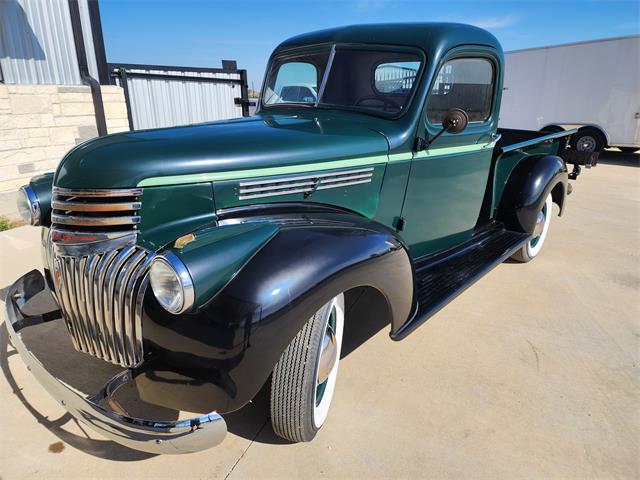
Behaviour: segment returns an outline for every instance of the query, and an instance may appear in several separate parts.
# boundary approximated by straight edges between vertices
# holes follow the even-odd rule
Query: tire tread
[[[313,357],[318,341],[314,341],[324,326],[322,321],[325,313],[326,305],[313,315],[305,324],[292,341],[286,348],[274,369],[272,379],[270,409],[272,425],[275,433],[280,436],[294,442],[301,442],[310,441],[315,435],[317,431],[313,424],[313,419],[308,417],[312,414],[306,406],[310,389],[308,383],[310,377],[313,381],[315,372],[310,373],[309,368],[313,369],[315,365]]]

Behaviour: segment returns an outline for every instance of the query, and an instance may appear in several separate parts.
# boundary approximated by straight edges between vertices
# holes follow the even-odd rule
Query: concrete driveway
[[[369,327],[352,332],[348,353],[341,365],[336,394],[327,424],[311,444],[288,444],[274,435],[268,422],[265,391],[248,407],[228,418],[230,434],[220,447],[188,456],[155,456],[126,449],[81,429],[40,387],[8,344],[4,326],[0,338],[0,477],[5,480],[20,478],[300,478],[396,478],[400,477],[501,478],[640,478],[640,256],[640,170],[636,157],[610,154],[595,170],[587,171],[575,183],[564,218],[554,217],[543,255],[528,265],[505,262],[402,342],[390,342],[387,330],[370,318]],[[20,274],[40,265],[37,228],[24,227],[0,235],[0,287],[5,287]],[[56,344],[68,342],[66,333],[56,328],[37,339],[70,375],[88,383],[105,365],[81,354],[69,354]]]

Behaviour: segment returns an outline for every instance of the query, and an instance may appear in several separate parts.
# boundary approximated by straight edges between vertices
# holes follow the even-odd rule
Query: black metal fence
[[[127,107],[129,125],[132,130],[137,129],[175,126],[245,116],[249,116],[249,106],[247,76],[246,70],[238,69],[235,61],[223,61],[223,68],[207,68],[141,64],[108,64],[112,82],[123,88]]]

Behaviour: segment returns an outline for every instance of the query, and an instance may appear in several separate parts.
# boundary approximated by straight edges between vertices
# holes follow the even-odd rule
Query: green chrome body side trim
[[[414,158],[418,159],[425,158],[473,152],[486,149],[492,149],[495,145],[495,141],[482,144],[473,144],[451,147],[447,147],[423,150],[415,154],[415,155],[410,152],[399,153],[390,155],[389,160],[390,162],[407,160]]]
[[[249,178],[264,177],[289,174],[302,173],[313,171],[328,170],[371,165],[385,163],[389,160],[386,155],[374,156],[308,164],[277,167],[260,168],[245,170],[212,172],[208,173],[180,175],[149,178],[145,179],[138,183],[137,187],[144,187],[183,184],[203,182],[214,182]]]
[[[388,156],[382,155],[308,164],[230,171],[226,171],[148,178],[138,183],[138,187],[162,186],[206,182],[214,182],[292,174],[373,165],[389,162],[409,160],[413,157],[413,152],[404,152]],[[475,144],[426,150],[416,154],[414,158],[423,158],[471,152],[494,147],[495,141],[484,144]]]

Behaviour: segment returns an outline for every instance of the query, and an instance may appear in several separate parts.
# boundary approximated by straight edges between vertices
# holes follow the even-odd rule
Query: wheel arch
[[[568,176],[566,164],[560,157],[553,155],[534,155],[524,159],[514,168],[509,177],[498,207],[497,219],[503,222],[508,229],[526,233],[533,233],[537,216],[547,196],[551,193],[553,202],[560,207],[559,215],[563,214],[568,182]]]
[[[587,129],[591,129],[595,130],[602,135],[605,141],[605,146],[610,146],[610,137],[605,129],[602,125],[595,123],[567,122],[561,122],[559,123],[549,123],[539,130],[542,131],[565,131],[572,128],[578,128],[578,133]]]
[[[267,379],[282,353],[308,319],[329,300],[338,294],[359,289],[374,289],[384,301],[385,312],[381,312],[394,329],[406,322],[414,307],[413,267],[406,247],[392,230],[366,218],[344,213],[327,213],[314,217],[295,217],[296,225],[282,226],[212,299],[196,311],[177,316],[167,313],[152,300],[148,300],[145,336],[154,346],[156,361],[171,366],[172,370],[191,371],[196,367],[217,386],[218,392],[214,407],[221,413],[236,410],[252,399]],[[167,328],[178,335],[166,335]]]

